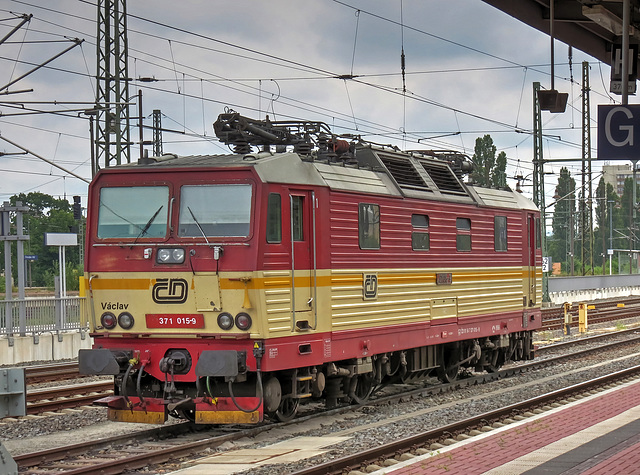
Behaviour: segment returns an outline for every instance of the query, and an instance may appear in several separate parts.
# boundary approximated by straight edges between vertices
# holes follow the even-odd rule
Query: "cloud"
[[[185,154],[223,153],[227,148],[215,142],[211,125],[226,106],[252,117],[295,118],[325,121],[338,132],[360,133],[375,141],[415,147],[418,138],[458,134],[425,141],[428,148],[452,148],[472,154],[475,138],[490,133],[499,150],[506,150],[513,170],[518,160],[530,167],[532,138],[514,129],[532,129],[532,82],[537,81],[550,88],[549,38],[482,2],[452,1],[390,2],[365,0],[300,2],[291,0],[216,2],[153,0],[128,1],[129,72],[132,96],[142,90],[145,125],[150,126],[153,109],[162,111],[162,126],[177,133],[164,133],[164,151]],[[10,1],[7,9],[35,14],[31,24],[16,37],[26,43],[0,45],[0,84],[33,67],[14,61],[42,62],[66,47],[63,43],[45,44],[27,42],[80,37],[86,42],[14,86],[34,89],[33,93],[17,95],[10,100],[57,101],[37,108],[60,111],[76,108],[70,101],[93,103],[95,96],[97,9],[90,1],[52,0],[44,4]],[[6,116],[14,109],[0,104],[0,133],[89,178],[90,143],[87,117],[76,114]],[[40,160],[8,156],[0,158],[0,169],[11,179],[0,184],[0,200],[33,188],[57,196],[68,194],[86,194],[86,185],[55,170]],[[607,100],[602,83],[608,81],[608,66],[601,67],[586,55],[574,50],[572,72],[568,66],[566,45],[556,44],[556,88],[571,93],[571,100],[580,108],[581,61],[592,60],[592,105]],[[580,112],[573,111],[553,118],[544,112],[543,126],[562,138],[545,140],[545,152],[550,157],[578,156]],[[400,56],[403,45],[406,59],[405,96],[402,91]],[[0,33],[3,37],[15,23],[1,22]],[[332,76],[350,74],[360,77],[346,81]],[[5,143],[0,143],[0,151],[15,151]],[[138,116],[137,103],[130,108],[133,116]],[[138,82],[140,78],[156,78],[155,82]],[[137,143],[130,155],[138,159]],[[131,130],[132,139],[137,140],[138,130]],[[151,140],[151,131],[145,130],[145,140]]]

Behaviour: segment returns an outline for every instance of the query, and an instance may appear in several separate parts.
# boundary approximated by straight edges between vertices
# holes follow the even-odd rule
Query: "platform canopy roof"
[[[554,37],[563,42],[586,53],[607,64],[611,63],[611,50],[613,44],[621,44],[623,9],[623,1],[554,0]],[[487,3],[531,26],[545,33],[550,34],[550,0],[482,0]],[[630,0],[630,43],[640,43],[640,0]]]

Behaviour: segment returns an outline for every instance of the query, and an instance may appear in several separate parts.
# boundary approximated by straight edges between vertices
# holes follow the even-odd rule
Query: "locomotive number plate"
[[[146,322],[147,328],[204,328],[204,317],[200,314],[146,314]]]

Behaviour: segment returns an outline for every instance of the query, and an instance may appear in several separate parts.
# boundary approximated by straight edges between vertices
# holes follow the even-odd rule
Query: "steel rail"
[[[536,348],[536,355],[572,346],[576,346],[581,344],[597,342],[597,341],[635,333],[640,333],[640,327],[638,328],[634,328],[605,333],[581,338],[554,343]]]
[[[435,440],[439,440],[452,434],[470,430],[479,426],[485,426],[488,422],[502,419],[549,403],[558,400],[624,379],[631,376],[640,375],[640,365],[630,368],[561,389],[470,418],[399,440],[371,449],[337,459],[312,467],[295,472],[290,475],[315,475],[338,474],[350,469],[355,469],[360,466],[423,446]]]
[[[113,390],[113,381],[100,381],[96,382],[60,387],[52,387],[28,391],[26,396],[27,404],[27,414],[34,415],[49,411],[54,411],[82,406],[90,405],[97,399],[112,394]]]
[[[27,384],[33,384],[43,382],[57,381],[63,379],[69,379],[82,377],[78,372],[78,362],[68,362],[66,363],[60,363],[43,365],[29,366],[25,366],[25,376]]]
[[[595,309],[587,310],[589,324],[601,323],[640,316],[640,301],[637,299],[630,299],[624,301],[624,306],[617,308],[617,304],[622,302],[604,302],[596,305]],[[542,326],[541,330],[562,328],[564,321],[564,312],[562,307],[556,307],[542,310]],[[578,315],[576,309],[572,309],[571,316],[571,326],[578,326]]]
[[[71,385],[50,387],[29,390],[27,393],[27,402],[35,402],[47,399],[51,399],[63,397],[70,397],[85,394],[108,391],[113,389],[113,381],[95,381],[91,382]]]
[[[351,411],[355,406],[346,406],[297,418],[290,422],[265,425],[242,430],[232,434],[226,433],[220,436],[210,436],[198,441],[167,448],[167,440],[163,440],[163,446],[157,449],[149,448],[149,452],[135,455],[128,454],[122,460],[105,460],[63,473],[76,475],[99,473],[106,474],[117,474],[180,457],[194,454],[208,448],[217,446],[226,441],[235,440],[242,437],[251,437],[267,430],[292,424],[300,424],[319,416],[324,417]],[[154,438],[165,439],[173,430],[186,431],[190,424],[177,424],[145,432],[140,435],[119,436],[75,445],[62,447],[41,452],[16,456],[15,460],[21,468],[59,460],[84,454],[83,463],[87,463],[91,450],[103,449],[134,439]],[[449,384],[422,388],[394,395],[381,397],[367,401],[367,405],[386,404],[410,397],[420,398],[441,393],[448,390],[471,386],[491,380],[497,380],[541,366],[547,366],[563,359],[572,358],[577,354],[571,354],[511,367],[491,374],[484,374],[462,379]],[[640,336],[635,339],[582,350],[577,355],[599,352],[604,348],[636,343]],[[452,431],[454,426],[447,426],[446,430]],[[45,467],[39,467],[42,471]]]

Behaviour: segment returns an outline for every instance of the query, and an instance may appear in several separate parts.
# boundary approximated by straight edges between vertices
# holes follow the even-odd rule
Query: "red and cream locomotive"
[[[234,146],[234,154],[190,157],[165,156],[101,170],[90,185],[85,262],[93,349],[79,351],[81,372],[114,376],[114,396],[100,400],[114,421],[161,423],[170,415],[204,423],[256,423],[268,416],[284,420],[294,417],[301,401],[322,398],[329,404],[366,401],[376,384],[435,376],[451,382],[463,367],[493,372],[507,361],[533,358],[532,332],[541,326],[541,252],[539,248],[539,214],[534,204],[516,192],[477,187],[461,181],[468,164],[458,153],[402,152],[392,147],[336,139],[325,125],[317,122],[252,120],[233,112],[222,114],[213,126],[219,139]]]

